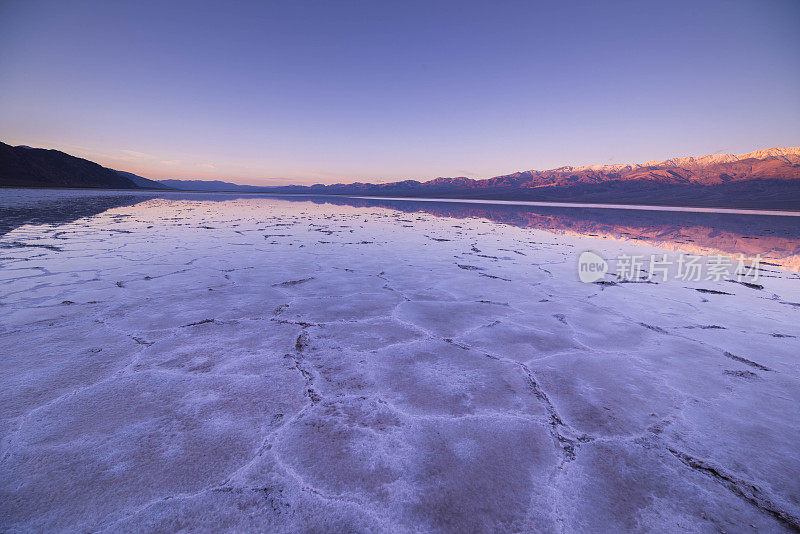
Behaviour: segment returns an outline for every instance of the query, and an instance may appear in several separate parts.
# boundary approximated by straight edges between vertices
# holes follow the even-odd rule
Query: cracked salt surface
[[[471,531],[601,532],[614,531],[797,531],[800,527],[800,281],[794,271],[800,251],[800,219],[745,215],[612,213],[590,210],[321,198],[279,198],[210,194],[4,190],[0,208],[0,531],[20,531]],[[762,253],[770,259],[758,288],[721,282],[598,285],[579,283],[575,267],[580,251],[657,253],[687,249],[695,252]]]

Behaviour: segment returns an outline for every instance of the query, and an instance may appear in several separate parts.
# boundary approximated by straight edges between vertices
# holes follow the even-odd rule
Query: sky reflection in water
[[[129,206],[152,209],[156,202],[160,210],[170,210],[200,202],[213,202],[232,218],[242,211],[251,216],[262,211],[266,216],[277,204],[286,210],[290,204],[297,204],[297,210],[307,210],[312,207],[321,214],[328,213],[336,206],[363,209],[367,222],[376,208],[412,214],[428,214],[440,218],[458,219],[477,218],[515,227],[542,230],[553,234],[639,243],[683,253],[710,255],[721,254],[733,257],[743,254],[748,257],[759,255],[766,261],[794,271],[800,271],[800,217],[777,215],[760,215],[733,213],[708,213],[579,207],[532,206],[526,205],[338,197],[245,195],[221,193],[143,192],[24,190],[8,189],[0,199],[0,234],[5,234],[22,225],[31,224],[59,225],[102,213],[111,209]],[[594,240],[590,246],[602,249]]]

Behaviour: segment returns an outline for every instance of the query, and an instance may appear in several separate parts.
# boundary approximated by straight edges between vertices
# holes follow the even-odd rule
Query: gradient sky
[[[220,179],[268,185],[366,180],[426,179],[438,176],[487,177],[522,170],[602,163],[640,162],[671,157],[800,145],[800,0],[517,2],[301,2],[97,2],[0,0],[0,141],[58,149],[148,177]]]

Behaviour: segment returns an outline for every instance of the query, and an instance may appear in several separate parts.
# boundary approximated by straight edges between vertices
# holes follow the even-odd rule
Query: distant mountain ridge
[[[639,169],[647,167],[680,167],[688,169],[697,169],[713,165],[738,162],[749,159],[785,158],[784,162],[791,163],[793,158],[795,163],[800,155],[800,147],[775,147],[768,149],[762,149],[739,155],[729,154],[718,154],[695,157],[684,157],[674,158],[662,161],[649,161],[642,164],[625,164],[595,165],[578,167],[565,166],[552,170],[570,172],[595,171],[606,172],[616,172]]]
[[[465,177],[441,177],[426,181],[407,180],[380,184],[357,182],[346,184],[341,183],[329,185],[260,187],[256,186],[244,186],[227,182],[192,180],[164,180],[160,182],[179,189],[222,190],[247,190],[297,192],[315,192],[336,194],[389,192],[400,193],[462,189],[469,190],[518,188],[524,190],[546,187],[569,187],[581,184],[598,184],[614,181],[635,181],[677,185],[691,184],[709,186],[751,180],[789,180],[800,179],[800,147],[775,147],[739,155],[720,154],[697,157],[685,157],[635,164],[592,165],[579,167],[567,166],[541,171],[533,170],[517,172],[485,179],[473,179]]]
[[[725,183],[757,179],[780,180],[800,179],[800,147],[776,147],[739,155],[725,154],[679,158],[635,164],[594,165],[577,167],[567,166],[541,171],[533,170],[517,172],[485,179],[472,179],[464,177],[446,178],[442,177],[424,182],[410,180],[381,184],[360,183],[325,185],[317,184],[309,187],[315,190],[339,190],[346,187],[355,190],[375,189],[380,190],[394,189],[399,191],[418,188],[434,190],[444,188],[486,189],[509,188],[531,189],[540,187],[571,186],[579,184],[596,184],[612,181],[644,181],[668,184],[716,185]]]
[[[582,202],[780,209],[800,210],[800,147],[775,147],[738,155],[724,154],[678,158],[634,164],[566,166],[544,171],[529,170],[483,179],[460,177],[441,177],[426,181],[407,180],[379,184],[358,182],[327,185],[250,186],[215,180],[152,180],[130,173],[105,168],[93,162],[58,151],[0,144],[0,187],[65,187],[173,189],[195,191],[222,191],[252,193],[419,197],[468,199]]]
[[[218,180],[189,180],[165,179],[158,182],[171,188],[182,190],[207,191],[238,191],[261,192],[268,188],[261,186],[242,185]]]
[[[759,179],[789,179],[800,178],[800,147],[776,147],[738,155],[726,154],[674,158],[662,161],[651,161],[641,164],[594,165],[579,167],[566,166],[548,171],[528,171],[506,176],[529,176],[536,182],[535,178],[539,178],[539,185],[545,185],[564,177],[594,182],[599,176],[608,179],[631,180],[648,179],[671,183],[694,183],[708,185],[744,180]]]
[[[800,147],[776,147],[738,155],[726,154],[679,158],[635,164],[596,165],[576,167],[568,166],[542,171],[523,171],[485,179],[473,179],[465,177],[437,178],[424,182],[409,180],[378,184],[358,182],[346,184],[264,187],[229,185],[218,185],[228,191],[257,191],[275,193],[371,196],[391,196],[507,200],[594,202],[607,203],[800,209]],[[178,181],[168,181],[169,185],[178,189],[189,188]]]
[[[152,180],[129,172],[109,169],[125,177],[141,188],[170,190],[172,188],[165,184],[158,181]]]

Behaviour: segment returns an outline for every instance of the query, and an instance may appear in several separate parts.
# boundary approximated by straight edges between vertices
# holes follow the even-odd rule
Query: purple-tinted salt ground
[[[374,207],[257,197],[166,195],[127,199],[93,214],[21,222],[0,238],[0,529],[5,532],[275,531],[435,532],[598,532],[621,531],[694,532],[797,531],[800,527],[800,283],[797,273],[766,264],[756,287],[722,281],[595,284],[578,281],[576,258],[585,249],[604,255],[675,253],[630,239],[619,240],[512,226],[477,217],[453,218]],[[104,198],[113,193],[15,191],[3,200],[11,207]]]

